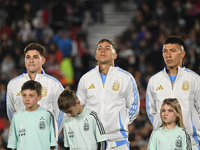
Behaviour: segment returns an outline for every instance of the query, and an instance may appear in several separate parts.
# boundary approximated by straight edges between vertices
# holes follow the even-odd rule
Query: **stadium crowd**
[[[96,65],[96,62],[91,54],[87,39],[87,33],[85,29],[99,21],[103,23],[103,4],[112,1],[94,0],[60,0],[56,1],[32,0],[4,0],[0,2],[0,101],[0,150],[5,150],[8,137],[10,123],[7,118],[6,113],[6,87],[8,82],[13,78],[25,71],[23,50],[28,43],[34,42],[42,44],[46,49],[46,62],[44,66],[46,73],[55,77],[61,82],[63,86],[70,85],[72,89],[76,90],[78,82],[81,76]],[[131,150],[146,150],[151,132],[153,128],[147,117],[145,105],[146,88],[149,78],[157,72],[164,68],[164,62],[162,56],[162,43],[165,38],[170,35],[175,35],[181,37],[186,42],[186,56],[184,59],[184,65],[199,74],[200,70],[199,66],[200,62],[200,0],[133,0],[135,5],[137,5],[134,17],[130,18],[131,24],[121,35],[116,35],[114,42],[115,42],[119,50],[118,57],[115,62],[118,66],[133,74],[137,84],[140,95],[140,113],[135,121],[129,125],[129,138]],[[62,133],[59,138],[59,149],[63,148]],[[125,11],[117,7],[115,11]]]

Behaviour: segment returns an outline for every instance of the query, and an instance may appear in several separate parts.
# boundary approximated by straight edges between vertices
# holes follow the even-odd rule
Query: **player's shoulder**
[[[22,74],[10,80],[8,84],[11,84],[9,85],[13,84],[18,83],[24,80],[25,80],[24,75]]]
[[[164,69],[160,71],[151,76],[149,80],[155,80],[156,78],[156,80],[160,78],[164,78],[163,77],[165,73]]]
[[[51,82],[60,83],[60,81],[54,77],[50,75],[45,73],[44,76],[46,80]]]
[[[93,76],[96,71],[95,68],[97,67],[94,68],[90,70],[84,74],[83,75],[81,78],[84,79],[82,78],[87,78],[91,76]]]
[[[200,76],[195,72],[188,68],[184,68],[185,73],[186,73],[190,76],[194,77],[195,78],[199,78]]]

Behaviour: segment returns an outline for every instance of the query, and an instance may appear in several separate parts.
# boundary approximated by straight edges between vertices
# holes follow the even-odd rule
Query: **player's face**
[[[176,113],[174,111],[169,105],[165,104],[163,107],[161,114],[161,116],[164,123],[165,121],[166,125],[173,124],[177,124],[175,123],[176,121],[177,116]]]
[[[183,59],[185,55],[185,51],[181,49],[182,48],[178,45],[180,44],[165,44],[163,47],[162,53],[163,51],[163,56],[165,63],[167,66],[167,67],[172,69],[173,68],[177,68],[178,66],[182,67],[182,59]]]
[[[23,100],[25,107],[26,105],[26,110],[29,111],[33,111],[37,109],[38,107],[38,102],[42,97],[42,95],[38,95],[36,91],[37,90],[33,90],[27,89],[28,90],[23,90],[22,93]]]
[[[99,43],[97,47],[95,57],[99,64],[111,64],[113,63],[114,65],[114,61],[117,57],[117,55],[114,48],[110,43],[106,42],[101,42],[103,43]]]
[[[25,58],[25,66],[27,70],[27,73],[41,73],[41,69],[43,64],[45,63],[45,58],[41,56],[39,52],[36,50],[30,50],[26,53]]]

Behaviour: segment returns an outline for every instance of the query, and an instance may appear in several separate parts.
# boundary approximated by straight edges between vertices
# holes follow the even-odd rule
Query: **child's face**
[[[177,116],[173,109],[168,105],[166,103],[163,107],[163,109],[161,115],[163,122],[165,122],[167,124],[171,124],[175,123]]]
[[[38,95],[36,91],[37,90],[33,90],[27,89],[28,90],[23,90],[22,92],[23,102],[26,107],[26,110],[29,111],[33,111],[37,109],[38,107],[38,102],[42,97],[42,95]]]
[[[68,116],[69,117],[76,117],[79,113],[80,115],[80,107],[78,106],[80,106],[77,102],[76,105],[71,107],[67,110],[65,112]]]

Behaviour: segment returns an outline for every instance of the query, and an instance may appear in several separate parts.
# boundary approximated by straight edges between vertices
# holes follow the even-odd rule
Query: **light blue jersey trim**
[[[197,134],[196,127],[195,127],[193,122],[192,113],[191,114],[191,120],[193,131],[193,136],[192,136],[194,140],[195,140],[198,145],[199,145],[199,140],[197,136]]]
[[[199,78],[200,76],[198,74],[191,70],[187,68],[184,69],[188,72],[190,72],[198,76]]]
[[[137,87],[132,76],[131,76],[129,72],[128,74],[128,72],[121,69],[118,69],[119,71],[124,73],[131,77],[132,84],[133,86],[134,100],[134,101],[130,110],[129,111],[129,119],[131,119],[133,115],[134,115],[137,110],[139,104],[138,103],[138,94]]]
[[[57,122],[58,126],[58,130],[60,128],[64,115],[64,114],[60,109]],[[64,89],[61,83],[55,78],[47,74],[44,74],[45,77],[46,75],[46,77],[51,79],[55,81],[59,84],[61,91],[61,93]]]
[[[46,77],[51,79],[55,81],[59,84],[61,91],[61,93],[64,89],[61,83],[55,78],[47,74],[44,74],[45,77],[46,75]]]
[[[148,92],[146,95],[146,108],[147,114],[152,124],[153,124],[154,120],[154,117],[151,115],[150,114],[149,99]],[[148,91],[148,87],[147,85],[147,89]]]
[[[128,136],[124,129],[124,127],[122,123],[121,118],[120,111],[119,113],[119,121],[121,129],[120,130],[121,134],[123,135],[125,139],[129,137]]]

